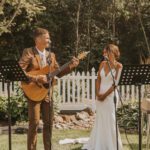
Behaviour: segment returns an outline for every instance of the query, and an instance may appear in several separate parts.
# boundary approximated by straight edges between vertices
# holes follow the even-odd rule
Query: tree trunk
[[[80,14],[81,0],[79,0],[78,3],[77,17],[76,20],[76,41],[75,52],[76,56],[78,54],[79,44],[80,39],[79,34],[79,26]]]
[[[88,0],[88,8],[89,6],[88,14],[89,12],[88,17],[87,30],[87,37],[88,47],[88,51],[91,51],[91,36],[90,32],[91,22],[91,5],[90,0]],[[90,56],[90,55],[88,55],[87,69],[88,72],[89,68]]]

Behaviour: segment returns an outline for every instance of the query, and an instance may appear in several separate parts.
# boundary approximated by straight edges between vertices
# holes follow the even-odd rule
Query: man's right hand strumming
[[[41,83],[43,84],[48,82],[47,79],[46,75],[38,75],[36,78],[36,82]]]

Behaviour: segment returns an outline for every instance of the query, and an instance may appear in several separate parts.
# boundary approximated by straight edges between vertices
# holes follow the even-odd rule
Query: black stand
[[[114,100],[115,114],[115,122],[116,136],[116,144],[117,150],[119,150],[118,141],[118,131],[117,118],[117,104],[116,93],[114,89]],[[109,58],[105,58],[105,60],[106,60],[111,74],[113,81],[113,85],[115,86],[116,85],[115,80],[115,78],[112,71],[110,63],[108,59]]]
[[[120,80],[119,85],[134,85],[138,86],[139,102],[139,117],[138,121],[139,125],[138,129],[139,133],[139,150],[142,150],[142,140],[141,123],[141,85],[146,84],[150,84],[150,65],[148,64],[146,65],[128,65],[124,66],[122,71]]]
[[[52,80],[51,75],[51,67],[50,66],[51,62],[50,58],[51,52],[50,46],[48,49],[49,55],[47,59],[47,62],[49,66],[48,80],[49,88],[48,97],[49,95],[49,135],[50,133],[49,146],[50,144],[49,150],[52,150],[52,135],[53,121],[53,99],[51,97],[51,88],[52,88],[51,84]]]
[[[9,150],[11,150],[12,149],[11,144],[11,110],[10,95],[10,83],[14,81],[28,81],[28,79],[22,70],[17,61],[11,60],[7,60],[3,61],[0,61],[0,73],[1,81],[6,82],[7,84],[8,101],[8,127],[9,135],[8,133],[9,137],[8,137],[9,139]]]

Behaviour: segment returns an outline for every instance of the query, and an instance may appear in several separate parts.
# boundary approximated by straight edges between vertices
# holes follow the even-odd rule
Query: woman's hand
[[[102,94],[97,94],[98,100],[100,101],[104,101],[106,97],[114,91],[116,87],[115,85],[112,85],[106,93]]]
[[[100,94],[96,97],[98,97],[98,101],[104,101],[106,97],[106,95],[104,94]]]

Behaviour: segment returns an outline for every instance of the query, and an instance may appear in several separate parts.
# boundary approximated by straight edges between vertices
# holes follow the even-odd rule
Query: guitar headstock
[[[84,51],[80,53],[79,53],[77,57],[79,60],[83,59],[91,52],[89,51],[84,52],[86,51]]]

